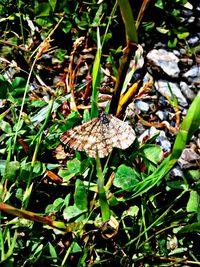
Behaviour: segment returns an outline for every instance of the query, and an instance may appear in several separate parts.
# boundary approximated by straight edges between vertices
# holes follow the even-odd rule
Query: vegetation
[[[99,101],[99,89],[107,76],[106,89],[114,88],[110,107],[106,105],[105,110],[122,118],[129,103],[134,100],[135,91],[139,86],[139,81],[135,82],[125,93],[123,87],[128,75],[129,64],[138,46],[138,39],[148,47],[154,47],[148,36],[153,35],[157,41],[162,34],[169,48],[185,46],[192,56],[196,50],[189,49],[187,42],[189,32],[186,26],[178,18],[188,1],[184,0],[159,0],[150,2],[144,0],[141,7],[134,6],[136,1],[88,1],[55,0],[45,1],[0,0],[0,29],[1,35],[0,46],[1,52],[0,63],[0,158],[0,266],[8,267],[17,266],[178,266],[200,265],[199,238],[200,221],[199,198],[199,172],[195,170],[184,172],[182,178],[170,177],[170,171],[175,165],[186,145],[198,129],[200,124],[200,94],[197,94],[181,124],[174,127],[176,134],[171,153],[167,155],[163,154],[162,148],[155,144],[155,136],[141,143],[137,139],[128,150],[115,150],[106,159],[89,158],[85,152],[71,151],[62,145],[60,139],[61,134],[84,121],[88,121],[98,115]],[[154,21],[148,13],[148,9],[165,14]],[[178,111],[176,99],[168,99],[174,114]],[[106,65],[110,68],[111,75],[105,74]],[[135,116],[137,120],[145,121],[140,116]]]

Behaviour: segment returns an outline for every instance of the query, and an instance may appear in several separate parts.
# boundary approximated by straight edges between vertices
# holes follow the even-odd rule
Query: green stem
[[[98,187],[99,201],[100,206],[102,215],[102,219],[104,223],[105,222],[109,220],[110,216],[110,211],[106,196],[106,194],[104,186],[104,178],[101,166],[99,157],[97,155],[96,160],[96,165],[98,181],[97,182]]]

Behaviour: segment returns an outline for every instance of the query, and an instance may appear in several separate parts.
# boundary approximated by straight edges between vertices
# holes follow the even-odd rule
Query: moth
[[[95,158],[97,152],[100,158],[106,157],[112,150],[114,148],[125,149],[129,147],[134,141],[136,136],[134,131],[131,126],[110,114],[106,114],[105,112],[101,111],[100,116],[80,125],[73,128],[67,131],[66,133],[62,134],[60,139],[63,143],[68,145],[72,149],[80,151],[85,151],[90,157]]]

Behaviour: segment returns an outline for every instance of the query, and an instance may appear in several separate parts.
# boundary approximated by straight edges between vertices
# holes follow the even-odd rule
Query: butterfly
[[[69,130],[61,136],[60,140],[71,148],[75,150],[81,151],[85,151],[90,157],[95,158],[97,152],[99,156],[101,158],[106,157],[112,150],[115,146],[115,148],[124,149],[128,148],[132,144],[135,139],[135,133],[131,126],[110,114],[106,114],[105,112],[101,111],[100,116],[80,125],[73,128]]]

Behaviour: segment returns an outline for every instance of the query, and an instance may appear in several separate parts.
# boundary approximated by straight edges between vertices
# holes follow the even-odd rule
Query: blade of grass
[[[97,50],[93,67],[92,72],[92,98],[91,103],[92,101],[91,114],[91,118],[97,117],[98,115],[98,88],[100,85],[100,63],[102,50],[100,38],[100,34],[99,27],[97,27]]]
[[[124,22],[126,33],[126,40],[130,42],[136,43],[137,45],[138,41],[137,30],[136,31],[135,23],[133,15],[131,5],[130,7],[130,2],[127,0],[117,0],[117,1],[119,5],[121,14]]]

